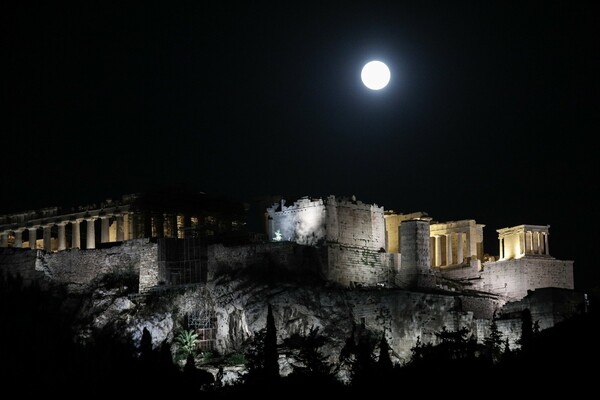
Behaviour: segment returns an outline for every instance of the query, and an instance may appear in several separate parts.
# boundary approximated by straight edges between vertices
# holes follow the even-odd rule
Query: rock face
[[[379,338],[384,334],[392,350],[392,361],[400,363],[408,360],[418,339],[425,343],[436,341],[435,333],[445,327],[451,331],[466,327],[476,335],[480,326],[488,324],[486,320],[475,318],[474,312],[462,310],[463,301],[459,295],[415,292],[397,289],[376,288],[350,289],[328,284],[309,275],[281,276],[272,271],[247,269],[236,274],[226,272],[207,284],[167,288],[142,295],[126,295],[122,289],[96,289],[80,311],[80,324],[77,329],[81,341],[91,338],[93,332],[107,332],[139,347],[144,327],[151,333],[153,347],[157,348],[164,343],[172,344],[177,333],[191,326],[204,330],[203,347],[225,356],[244,352],[244,346],[257,332],[266,327],[267,305],[271,303],[280,346],[280,365],[282,374],[291,372],[295,357],[282,345],[285,339],[295,335],[305,336],[313,329],[318,328],[320,334],[327,338],[325,345],[319,349],[332,365],[338,365],[341,351],[348,338],[358,331],[366,331]],[[482,299],[490,308],[499,305],[490,299]]]

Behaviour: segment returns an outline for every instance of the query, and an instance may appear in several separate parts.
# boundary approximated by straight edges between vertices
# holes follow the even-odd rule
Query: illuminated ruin
[[[343,289],[353,322],[381,330],[382,315],[386,315],[386,333],[389,343],[401,357],[407,357],[416,340],[435,340],[434,333],[444,326],[454,330],[466,326],[482,341],[493,316],[505,313],[498,326],[515,346],[520,322],[511,316],[519,309],[529,308],[543,330],[574,313],[584,296],[574,290],[573,261],[557,260],[549,254],[549,226],[525,225],[499,229],[500,253],[496,258],[486,255],[483,246],[484,225],[472,220],[438,222],[424,212],[400,214],[375,204],[365,204],[353,197],[301,198],[294,202],[278,201],[264,211],[266,232],[261,234],[245,232],[244,211],[239,204],[208,201],[203,195],[182,201],[171,195],[159,196],[130,195],[121,199],[71,210],[52,208],[0,216],[0,270],[20,275],[25,282],[60,283],[73,292],[83,293],[89,285],[103,275],[127,269],[139,277],[139,294],[143,295],[160,288],[195,285],[203,290],[204,303],[190,308],[189,315],[211,315],[210,334],[210,347],[222,352],[232,351],[250,331],[245,306],[216,305],[214,292],[225,290],[231,295],[231,288],[220,288],[217,276],[262,265],[290,275],[307,272],[319,275],[329,286]],[[304,304],[295,304],[291,293],[278,304],[283,316],[290,306],[305,310]],[[295,332],[293,324],[286,332]]]

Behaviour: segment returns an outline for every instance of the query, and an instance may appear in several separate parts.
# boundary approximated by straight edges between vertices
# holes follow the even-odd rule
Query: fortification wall
[[[269,230],[269,239],[279,241],[290,241],[307,245],[315,245],[325,240],[326,234],[325,226],[326,224],[326,211],[324,203],[321,199],[315,200],[311,200],[307,198],[303,198],[288,206],[282,205],[279,211],[272,209],[267,210],[271,219]]]
[[[291,241],[299,244],[315,246],[326,241],[351,246],[372,248],[377,250],[385,247],[385,224],[383,207],[363,203],[359,201],[338,200],[334,196],[330,196],[325,203],[322,199],[313,200],[306,198],[300,199],[289,206],[277,205],[267,210],[270,218],[269,223],[269,239],[275,241]]]
[[[480,276],[483,280],[480,285],[480,289],[486,291],[502,295],[514,300],[519,300],[526,296],[528,290],[550,287],[570,289],[574,289],[573,270],[573,261],[564,261],[551,258],[545,258],[523,257],[525,258],[492,262],[486,262]]]
[[[353,286],[368,286],[385,285],[389,282],[394,282],[393,276],[395,273],[395,269],[392,264],[395,260],[388,254],[379,252],[369,248],[348,246],[337,244],[329,244],[327,247],[327,262],[323,272],[324,277],[328,280],[336,282],[348,287]]]
[[[358,202],[338,201],[336,209],[338,226],[337,229],[338,234],[337,238],[328,236],[328,240],[349,246],[365,247],[377,250],[385,247],[385,224],[383,207],[379,207]]]
[[[33,250],[22,248],[0,248],[0,270],[2,273],[9,274],[15,277],[20,276],[26,285],[28,285],[35,281],[41,281],[45,278],[41,271],[36,271],[35,267],[38,250]]]
[[[429,240],[429,222],[422,220],[411,220],[403,222],[400,226],[401,244],[401,267],[397,276],[396,281],[399,286],[405,288],[413,288],[418,286],[420,275],[429,272],[431,263]]]
[[[457,297],[460,299],[461,310],[473,313],[473,318],[480,319],[491,320],[493,317],[495,312],[499,311],[505,303],[504,301],[487,297],[479,297],[473,296],[461,295]]]
[[[225,246],[221,244],[210,245],[207,250],[208,260],[208,280],[211,281],[221,273],[235,272],[252,266],[265,267],[271,267],[292,272],[308,271],[318,273],[322,261],[320,249],[291,242],[272,242],[234,246]]]
[[[41,283],[46,282],[53,282],[66,285],[69,290],[79,292],[83,290],[93,281],[100,279],[108,273],[126,273],[139,274],[139,287],[141,291],[158,284],[157,244],[152,242],[148,239],[135,239],[111,247],[95,249],[71,249],[59,252],[47,252],[40,250],[5,248],[0,249],[0,268],[13,274],[17,273],[22,276],[25,282],[37,281]]]
[[[137,239],[124,242],[119,245],[105,248],[85,250],[79,249],[72,249],[55,253],[40,252],[36,264],[36,269],[41,271],[55,282],[65,284],[72,291],[81,291],[91,282],[98,279],[109,273],[119,273],[128,272],[140,275],[140,290],[158,284],[152,278],[155,270],[158,274],[157,259],[157,244],[152,242],[148,239]]]

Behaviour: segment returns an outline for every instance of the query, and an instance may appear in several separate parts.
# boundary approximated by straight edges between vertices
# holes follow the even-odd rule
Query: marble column
[[[18,229],[14,231],[15,239],[14,247],[17,248],[22,248],[23,246],[22,235],[23,229]]]
[[[66,232],[65,227],[67,222],[66,221],[62,221],[57,224],[58,228],[58,242],[57,251],[61,251],[66,249]]]
[[[125,226],[124,221],[124,216],[123,214],[120,214],[116,215],[116,241],[121,243],[124,239],[124,230]]]
[[[526,233],[524,230],[523,232],[519,233],[520,254],[524,256],[526,253]]]
[[[545,246],[545,254],[548,255],[549,255],[549,248],[548,233],[546,233],[544,234]]]
[[[86,241],[86,248],[89,249],[94,249],[95,247],[95,229],[94,224],[95,218],[88,218],[90,219],[86,219],[87,230]]]
[[[36,249],[37,233],[37,227],[32,227],[34,228],[28,228],[29,232],[29,245],[30,249]]]
[[[49,252],[52,250],[51,241],[51,231],[52,225],[48,225],[43,227],[43,246],[45,251]]]
[[[168,216],[169,220],[170,237],[175,238],[179,237],[178,236],[177,219],[177,215],[174,213],[175,214],[171,214]]]
[[[124,213],[123,216],[123,240],[129,240],[131,239],[130,220],[130,214],[128,213]]]
[[[475,249],[475,254],[473,254],[472,250],[477,248],[476,244],[471,242],[472,241],[474,237],[473,230],[474,232],[473,226],[470,226],[465,234],[466,234],[466,250],[467,256],[469,259],[473,256],[477,255]]]
[[[435,266],[440,266],[442,262],[442,251],[441,240],[441,236],[437,235],[436,237],[435,235]]]
[[[463,233],[459,232],[458,234],[457,232],[457,262],[458,264],[462,264],[464,260],[463,247]]]
[[[446,264],[447,266],[452,265],[453,261],[452,250],[452,233],[450,233],[446,235]]]
[[[502,238],[499,238],[499,258],[502,259],[504,258],[504,242]]]
[[[109,241],[109,227],[110,217],[108,216],[102,216],[100,217],[101,221],[101,243],[108,243]]]
[[[83,219],[76,219],[75,221],[71,221],[72,227],[72,239],[71,248],[81,249],[80,227],[80,223]]]

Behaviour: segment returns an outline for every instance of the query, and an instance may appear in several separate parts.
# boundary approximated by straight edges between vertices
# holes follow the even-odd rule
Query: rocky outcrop
[[[466,327],[476,335],[482,323],[473,313],[460,307],[463,302],[457,293],[429,293],[383,288],[348,289],[326,283],[309,275],[292,275],[278,276],[276,271],[246,270],[242,272],[222,274],[208,284],[161,288],[146,294],[127,295],[124,288],[108,289],[101,287],[95,289],[80,311],[80,325],[76,328],[81,341],[90,340],[98,332],[109,333],[138,347],[145,327],[151,334],[153,347],[158,348],[164,343],[172,344],[177,333],[195,323],[212,330],[211,347],[221,355],[243,353],[248,340],[266,326],[267,305],[271,303],[277,330],[278,343],[282,345],[285,339],[295,335],[306,336],[312,328],[328,339],[320,350],[332,365],[338,365],[340,353],[347,339],[359,331],[368,332],[375,337],[385,336],[392,349],[392,360],[401,364],[410,357],[412,348],[419,339],[423,342],[436,342],[435,334],[445,327],[451,331]],[[280,354],[281,374],[292,372],[295,356],[282,346]],[[493,300],[489,299],[490,306],[494,306]]]

